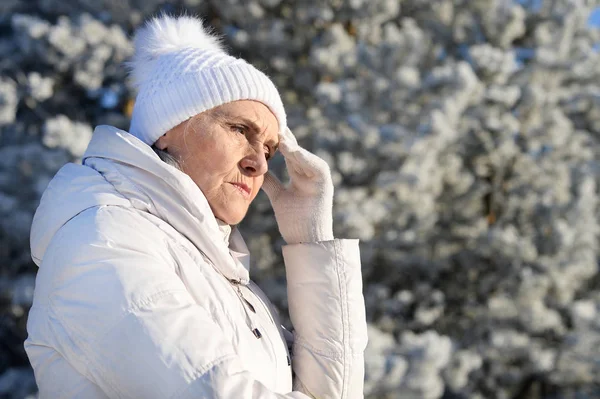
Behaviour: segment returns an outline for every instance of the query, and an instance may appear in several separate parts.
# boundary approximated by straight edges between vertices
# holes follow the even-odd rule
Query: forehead
[[[260,102],[251,100],[241,100],[224,104],[219,106],[214,109],[215,114],[220,118],[223,118],[231,120],[240,119],[246,120],[254,123],[258,127],[260,132],[269,136],[277,137],[279,128],[278,120],[268,107],[264,104]]]

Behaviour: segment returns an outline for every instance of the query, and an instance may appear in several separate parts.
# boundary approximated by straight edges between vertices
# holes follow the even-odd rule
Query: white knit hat
[[[134,40],[135,51],[132,60],[128,63],[134,83],[139,90],[135,102],[129,132],[150,145],[172,128],[193,116],[222,104],[238,100],[257,100],[268,106],[278,120],[280,132],[284,131],[286,124],[286,114],[279,94],[274,84],[266,75],[244,60],[228,55],[220,44],[220,39],[204,27],[201,20],[188,16],[174,17],[163,14],[150,20],[136,32]]]

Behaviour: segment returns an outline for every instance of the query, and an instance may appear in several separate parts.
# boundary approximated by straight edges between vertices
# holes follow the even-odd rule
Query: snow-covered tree
[[[338,237],[360,238],[370,340],[366,361],[366,397],[375,398],[547,398],[600,396],[600,276],[598,269],[600,158],[600,31],[589,22],[600,2],[588,0],[182,0],[166,4],[161,1],[9,0],[0,6],[0,179],[0,393],[19,399],[36,389],[21,346],[35,271],[29,256],[28,229],[41,193],[61,164],[80,158],[94,125],[107,123],[126,128],[134,94],[121,64],[131,53],[130,32],[156,10],[196,12],[225,37],[228,48],[263,69],[278,85],[287,108],[289,124],[301,143],[324,158],[331,165],[335,184],[335,232]],[[278,306],[286,309],[284,276],[279,249],[282,243],[266,197],[260,195],[243,224],[253,256],[253,274]],[[275,157],[271,168],[283,175],[283,158]]]

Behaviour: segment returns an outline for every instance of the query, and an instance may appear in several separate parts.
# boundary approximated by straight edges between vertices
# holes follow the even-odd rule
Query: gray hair
[[[160,149],[153,144],[151,147],[154,151],[159,157],[162,161],[172,166],[181,171],[183,171],[179,161],[172,155],[167,152],[168,151],[162,150]]]
[[[184,136],[188,134],[190,128],[194,134],[197,134],[196,127],[198,120],[199,122],[200,115],[206,116],[214,119],[219,120],[223,118],[221,114],[215,108],[194,116],[190,118],[184,129]],[[162,161],[170,165],[183,172],[183,168],[180,161],[176,157],[164,150],[159,149],[154,143],[151,147]]]

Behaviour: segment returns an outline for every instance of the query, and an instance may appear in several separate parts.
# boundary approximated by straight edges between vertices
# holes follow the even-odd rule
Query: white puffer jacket
[[[236,229],[232,231],[228,246],[203,194],[188,176],[161,161],[150,147],[128,133],[109,126],[99,126],[95,132],[81,164],[66,164],[56,175],[44,193],[31,229],[32,257],[39,267],[25,346],[37,380],[41,398],[307,398],[359,398],[363,396],[363,354],[367,341],[358,244],[357,240],[340,240],[284,246],[283,251],[287,278],[290,315],[294,328],[292,355],[288,354],[284,332],[266,296],[249,280],[247,247]]]

